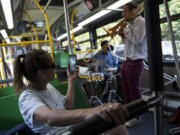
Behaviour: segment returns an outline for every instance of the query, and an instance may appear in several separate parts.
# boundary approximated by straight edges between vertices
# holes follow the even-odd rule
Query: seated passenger
[[[24,44],[24,46],[19,48],[16,53],[16,56],[23,54],[25,54],[30,51],[32,50],[31,45],[27,44]],[[29,39],[25,37],[23,38],[22,38],[21,42],[29,41]]]
[[[109,69],[113,69],[112,72],[115,73],[117,72],[118,66],[118,59],[111,54],[108,47],[108,42],[109,41],[105,40],[101,42],[101,51],[100,51],[92,58],[99,61],[100,62],[100,66],[98,66],[98,72],[103,72],[105,75],[109,73]]]
[[[120,124],[123,124],[128,116],[127,110],[124,106],[119,103],[108,104],[104,104],[97,107],[93,108],[70,110],[65,110],[73,108],[74,102],[74,89],[73,84],[78,72],[78,68],[74,73],[69,72],[69,68],[67,69],[68,83],[68,88],[66,96],[61,95],[54,87],[49,84],[50,81],[54,80],[55,72],[55,66],[53,61],[50,55],[46,52],[42,50],[38,50],[24,54],[18,56],[15,61],[14,74],[14,87],[17,93],[20,94],[19,99],[19,106],[20,112],[27,126],[31,128],[34,132],[46,135],[57,135],[67,130],[74,124],[80,122],[89,118],[95,115],[98,115],[106,121],[110,122],[114,122],[118,126],[106,132],[111,135],[126,135],[128,134],[125,128]],[[24,77],[27,81],[26,87],[23,82]]]
[[[80,47],[77,41],[75,41],[75,48],[76,50],[75,51],[81,51]],[[74,50],[73,41],[71,41],[71,50],[73,53],[74,54]],[[65,52],[69,53],[69,49],[68,45],[67,45],[64,50],[64,52]]]

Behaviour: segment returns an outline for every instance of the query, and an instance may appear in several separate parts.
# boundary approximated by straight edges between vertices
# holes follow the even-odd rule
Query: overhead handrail
[[[32,26],[35,36],[37,42],[38,40],[38,38],[36,28],[33,24]],[[32,22],[32,20],[28,13],[25,9],[22,10],[26,13],[25,14],[29,20],[31,24]],[[37,44],[37,48],[40,49],[39,44]]]
[[[8,36],[8,38],[12,38],[23,37],[33,37],[35,35],[17,35],[15,36]]]
[[[50,31],[48,17],[46,12],[44,12],[44,10],[41,6],[37,0],[34,0],[34,1],[41,11],[42,12],[43,12],[45,18],[47,31],[49,40],[47,40],[49,43],[51,51],[51,56],[54,60],[53,49],[52,40]]]
[[[52,0],[48,0],[48,1],[45,7],[43,12],[46,12],[47,9]]]
[[[180,71],[178,59],[177,50],[175,40],[174,33],[172,28],[172,24],[170,16],[170,14],[168,6],[167,0],[162,0],[164,1],[165,11],[168,23],[168,25],[170,33],[170,37],[172,45],[173,54],[175,62],[176,71],[177,75],[177,84],[180,89]]]
[[[15,45],[28,44],[42,43],[49,43],[49,40],[43,41],[45,40],[40,40],[38,41],[30,41],[20,42],[8,43],[4,43],[0,44],[0,46],[10,46]]]
[[[20,42],[12,43],[4,43],[0,44],[0,46],[10,46],[14,45],[27,44],[43,43],[49,43],[51,51],[51,56],[54,60],[53,52],[53,48],[51,36],[49,25],[47,13],[42,11],[45,11],[43,9],[37,0],[34,0],[34,1],[39,8],[43,13],[45,18],[47,30],[48,35],[49,39],[50,40],[47,40],[43,41],[45,40],[33,41]]]

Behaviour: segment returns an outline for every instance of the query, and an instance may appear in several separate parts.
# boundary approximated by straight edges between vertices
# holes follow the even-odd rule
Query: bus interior
[[[124,5],[132,1],[138,4],[140,8],[140,15],[145,18],[148,56],[144,61],[144,69],[142,77],[141,88],[140,92],[143,100],[149,105],[149,99],[154,98],[157,103],[143,111],[137,111],[142,119],[142,123],[136,126],[128,128],[129,135],[176,135],[180,134],[180,71],[179,67],[180,49],[180,0],[174,0],[0,0],[0,59],[0,131],[5,134],[27,134],[17,130],[8,132],[24,122],[20,114],[18,107],[18,98],[13,88],[13,73],[14,61],[19,52],[25,48],[31,51],[35,49],[42,49],[48,52],[54,60],[56,67],[56,73],[55,80],[50,83],[63,94],[66,94],[67,84],[67,65],[73,63],[75,57],[75,62],[79,67],[79,73],[74,85],[76,98],[75,101],[74,109],[83,108],[89,108],[97,106],[104,103],[102,97],[104,93],[108,91],[107,102],[121,102],[123,105],[123,95],[122,88],[120,84],[121,76],[121,71],[115,74],[111,73],[104,84],[111,87],[102,88],[101,84],[105,79],[104,73],[98,73],[91,69],[104,63],[92,58],[101,48],[101,42],[106,39],[109,43],[109,50],[112,55],[118,59],[119,70],[124,60],[123,52],[125,47],[120,38],[114,30],[113,37],[106,32],[113,29],[123,18],[122,14]],[[88,135],[86,128],[93,129],[91,134],[95,135],[100,127],[93,127],[93,123],[86,126],[82,126],[84,123],[80,125],[85,128],[78,127],[74,131],[79,131],[76,134]],[[92,2],[89,6],[87,1]],[[137,106],[133,106],[136,111]],[[105,125],[104,131],[107,129]],[[110,71],[114,69],[107,69]]]

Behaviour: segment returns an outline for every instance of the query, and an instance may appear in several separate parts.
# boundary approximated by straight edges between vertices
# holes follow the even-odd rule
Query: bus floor
[[[142,123],[133,127],[129,128],[128,127],[129,135],[155,135],[154,130],[154,121],[153,114],[152,112],[148,112],[146,113],[141,116],[142,122]],[[167,120],[167,118],[163,118],[163,135],[171,135],[167,133],[169,132],[169,130],[176,127],[180,126],[180,125],[176,124],[169,123]]]

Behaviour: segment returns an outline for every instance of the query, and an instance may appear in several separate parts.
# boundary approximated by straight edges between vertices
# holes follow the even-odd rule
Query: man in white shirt
[[[123,15],[126,21],[124,22],[118,32],[119,36],[121,36],[123,44],[125,44],[124,54],[125,60],[121,68],[121,83],[124,95],[124,100],[125,104],[141,98],[140,89],[141,80],[143,69],[143,60],[146,59],[147,55],[147,48],[146,37],[145,24],[145,20],[142,16],[132,17],[135,13],[138,5],[132,2],[130,3],[129,3],[124,6]]]

